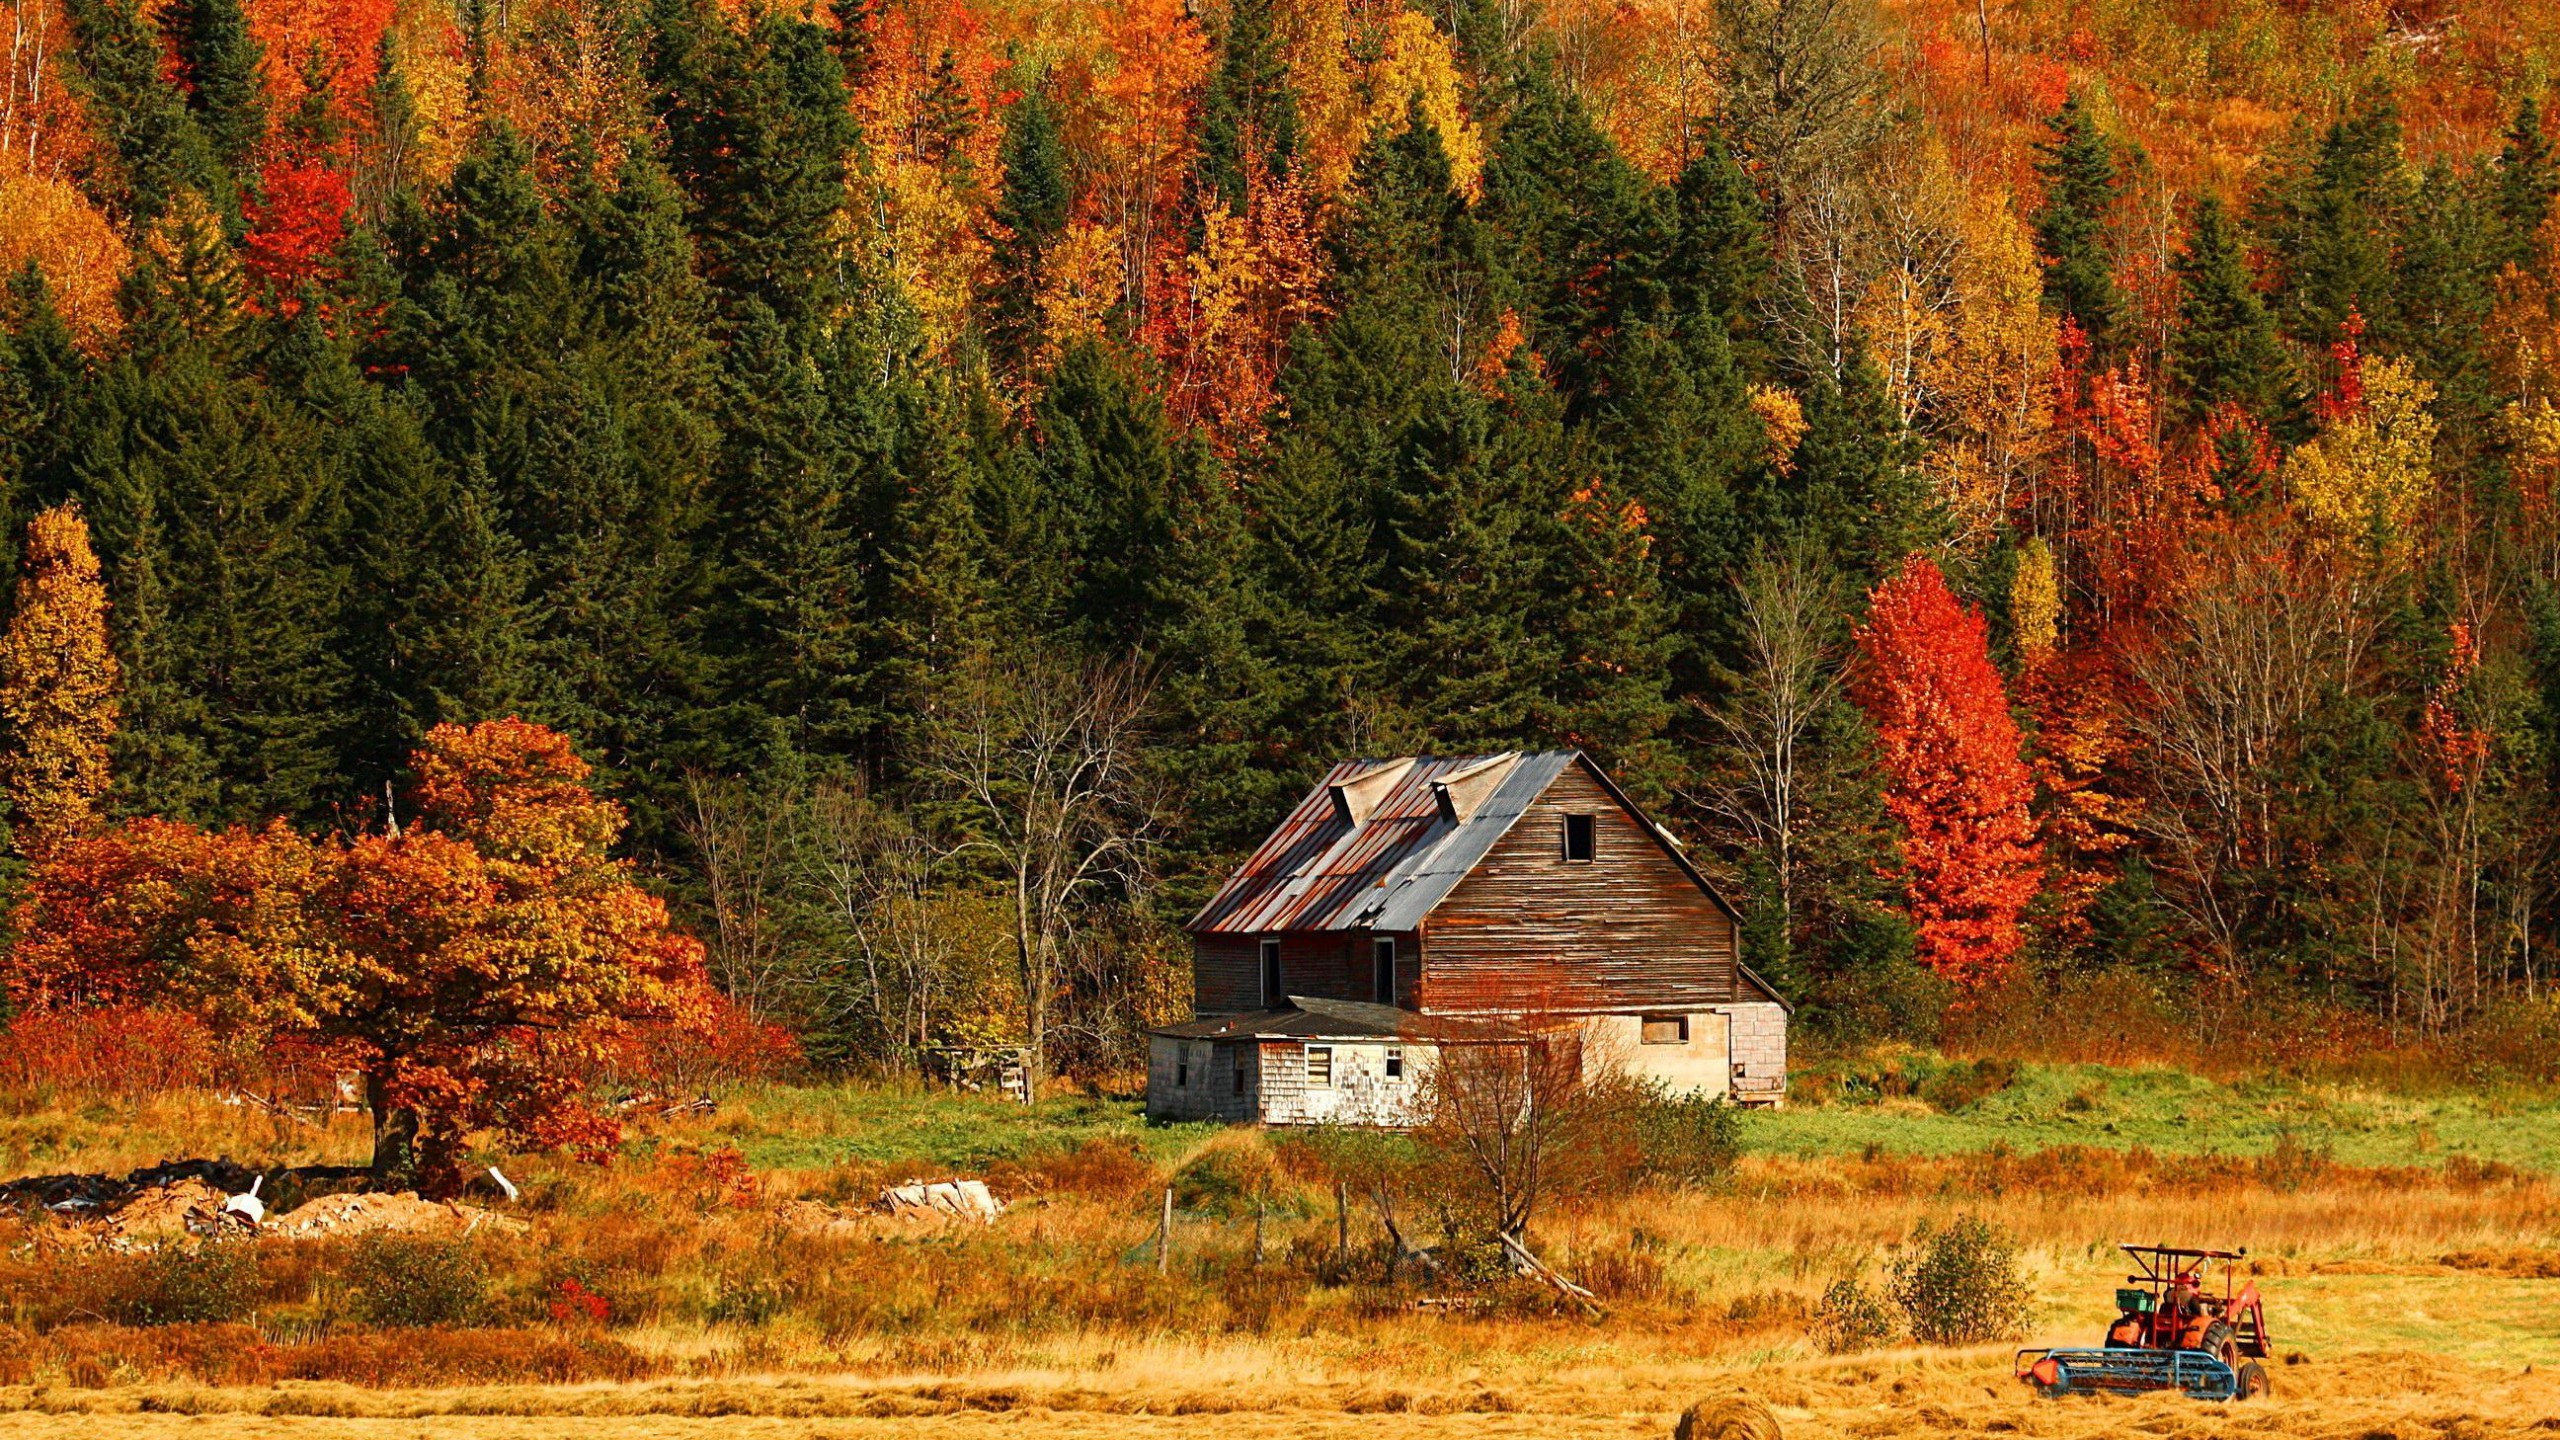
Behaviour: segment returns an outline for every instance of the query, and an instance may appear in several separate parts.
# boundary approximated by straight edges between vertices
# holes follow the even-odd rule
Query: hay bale
[[[1738,1393],[1699,1401],[1682,1415],[1674,1431],[1674,1440],[1783,1440],[1777,1418],[1766,1406],[1747,1396]]]

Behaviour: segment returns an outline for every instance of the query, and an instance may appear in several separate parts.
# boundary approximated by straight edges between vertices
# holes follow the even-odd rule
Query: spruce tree
[[[2528,93],[2519,103],[2497,163],[2494,208],[2500,231],[2490,250],[2494,263],[2530,266],[2534,257],[2537,234],[2550,213],[2555,194],[2560,194],[2560,162],[2544,132],[2540,96]]]
[[[1201,103],[1198,173],[1204,200],[1221,200],[1231,214],[1242,214],[1257,177],[1266,182],[1285,175],[1294,161],[1298,142],[1297,101],[1289,80],[1287,61],[1276,27],[1272,0],[1237,0],[1228,8],[1226,30],[1220,38],[1219,61]]]
[[[1608,353],[1635,321],[1661,315],[1665,296],[1659,277],[1671,248],[1671,228],[1657,187],[1623,157],[1541,55],[1522,62],[1486,168],[1481,215],[1505,273],[1518,285],[1535,344],[1555,385],[1578,409],[1608,367]]]
[[[1000,152],[1001,186],[991,218],[997,230],[994,291],[988,299],[987,325],[993,350],[1001,360],[1016,367],[1027,365],[1038,345],[1040,322],[1038,306],[1048,250],[1067,228],[1072,192],[1056,109],[1038,84],[1033,84],[1007,113]]]
[[[187,83],[187,102],[215,158],[236,177],[247,175],[254,162],[256,148],[265,137],[267,121],[263,49],[252,32],[240,0],[182,0],[163,21],[175,32],[178,58]]]
[[[66,8],[77,47],[75,76],[87,116],[112,158],[105,189],[142,226],[160,217],[188,190],[200,196],[231,225],[239,223],[238,197],[205,132],[165,73],[165,43],[137,0],[72,0]]]
[[[2351,314],[2369,321],[2387,315],[2393,303],[2394,249],[2415,192],[2402,153],[2402,134],[2396,111],[2389,102],[2367,99],[2329,126],[2304,164],[2287,165],[2261,192],[2257,215],[2263,249],[2277,262],[2279,283],[2273,307],[2281,328],[2299,344],[2321,350],[2344,339]]]
[[[2105,241],[2115,192],[2114,150],[2074,93],[2049,122],[2049,137],[2038,143],[2038,172],[2045,186],[2044,199],[2031,220],[2043,262],[2046,300],[2055,312],[2075,320],[2101,352],[2111,343],[2120,305]]]
[[[2239,236],[2219,198],[2205,195],[2195,204],[2187,245],[2172,265],[2180,287],[2177,325],[2171,336],[2169,367],[2189,419],[2198,420],[2222,405],[2235,404],[2262,423],[2279,424],[2298,403],[2289,360],[2256,286]]]
[[[1722,134],[1710,133],[1683,167],[1674,186],[1675,237],[1661,267],[1667,310],[1672,317],[1691,314],[1701,307],[1714,317],[1753,374],[1764,373],[1770,361],[1758,333],[1773,260],[1759,197]]]

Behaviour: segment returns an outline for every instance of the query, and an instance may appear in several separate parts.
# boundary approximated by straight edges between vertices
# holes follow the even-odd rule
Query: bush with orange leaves
[[[364,1075],[376,1125],[376,1167],[411,1172],[430,1193],[456,1188],[466,1140],[484,1130],[508,1143],[602,1157],[620,1140],[617,1123],[583,1103],[580,1079],[638,1022],[705,1024],[711,1009],[699,943],[672,930],[666,910],[609,851],[625,824],[621,808],[587,788],[588,768],[556,732],[506,720],[433,729],[414,756],[410,817],[375,833],[307,838],[282,823],[212,832],[164,819],[140,819],[66,845],[32,869],[4,974],[13,1000],[27,1010],[140,1002],[180,1008],[240,1047],[311,1046]]]

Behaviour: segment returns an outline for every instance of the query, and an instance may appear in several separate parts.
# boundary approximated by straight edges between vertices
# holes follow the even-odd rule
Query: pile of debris
[[[413,1191],[397,1193],[347,1193],[319,1197],[259,1227],[259,1234],[292,1239],[391,1232],[415,1234],[466,1236],[482,1230],[525,1231],[525,1223],[474,1207],[426,1200]]]
[[[1005,1212],[1005,1202],[993,1194],[982,1179],[948,1179],[935,1181],[913,1180],[883,1190],[869,1207],[833,1206],[806,1198],[789,1201],[775,1211],[775,1220],[790,1233],[845,1238],[883,1235],[882,1221],[887,1221],[887,1234],[902,1230],[937,1229],[956,1222],[990,1225]]]
[[[911,1180],[882,1192],[875,1206],[880,1212],[895,1217],[915,1214],[942,1215],[991,1225],[1006,1208],[981,1179],[951,1179],[938,1181]]]
[[[465,1234],[487,1227],[522,1232],[524,1223],[471,1207],[424,1201],[413,1192],[387,1194],[367,1191],[376,1178],[360,1166],[304,1166],[264,1174],[224,1158],[162,1163],[118,1177],[96,1174],[56,1174],[0,1183],[0,1211],[13,1210],[28,1219],[47,1218],[46,1243],[117,1250],[149,1250],[222,1235],[267,1235],[298,1238],[390,1231]],[[282,1216],[268,1215],[267,1195],[312,1196]]]

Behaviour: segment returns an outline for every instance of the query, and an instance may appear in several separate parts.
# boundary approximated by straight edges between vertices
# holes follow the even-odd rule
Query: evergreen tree
[[[2191,420],[2198,420],[2221,405],[2235,404],[2265,424],[2282,422],[2298,403],[2289,360],[2254,282],[2239,237],[2218,197],[2204,196],[2195,204],[2187,246],[2172,264],[2180,285],[2177,325],[2171,337],[2169,367]]]
[[[2306,164],[2288,165],[2262,192],[2257,216],[2263,249],[2277,262],[2279,283],[2274,308],[2281,328],[2301,345],[2322,350],[2345,338],[2349,316],[2385,316],[2393,303],[2394,249],[2414,193],[2402,154],[2401,130],[2395,109],[2386,101],[2366,101],[2328,127]]]
[[[2115,190],[2115,161],[2112,147],[2074,93],[2049,122],[2050,137],[2038,143],[2038,172],[2045,186],[2044,200],[2031,218],[2044,268],[2046,301],[2059,314],[2075,320],[2101,352],[2112,340],[2120,306],[2106,244]]]
[[[2494,208],[2501,232],[2489,249],[2495,264],[2531,265],[2537,233],[2550,213],[2555,194],[2560,194],[2560,163],[2544,133],[2540,96],[2529,94],[2519,102],[2497,162]]]
[[[1013,366],[1027,365],[1037,347],[1040,328],[1039,303],[1046,253],[1068,226],[1072,191],[1055,107],[1035,83],[1007,113],[1000,152],[1003,178],[992,217],[997,232],[994,289],[989,299],[987,322],[994,353]]]
[[[709,0],[654,0],[648,74],[658,93],[669,169],[687,196],[703,272],[730,327],[742,326],[749,301],[761,306],[801,344],[809,344],[842,288],[834,225],[844,199],[848,158],[859,137],[845,86],[845,72],[825,26],[778,9],[757,8],[737,27]]]
[[[187,86],[186,101],[214,157],[236,177],[246,174],[254,164],[254,151],[265,136],[267,120],[263,49],[252,32],[240,0],[182,0],[163,21],[175,32],[178,57]]]
[[[111,156],[110,195],[140,226],[158,218],[186,191],[194,191],[232,224],[238,223],[238,198],[201,126],[165,73],[163,40],[137,0],[74,0],[66,7],[77,49],[77,81],[86,103],[84,109]]]
[[[2410,199],[2402,229],[2395,238],[2388,307],[2373,316],[2372,342],[2415,358],[2422,377],[2437,389],[2433,412],[2443,425],[2447,459],[2474,446],[2499,403],[2482,343],[2494,308],[2500,223],[2492,196],[2441,160],[2429,166]]]
[[[1741,349],[1746,368],[1756,374],[1767,370],[1768,359],[1758,338],[1773,259],[1759,198],[1723,136],[1710,133],[1681,171],[1674,187],[1675,236],[1664,261],[1662,278],[1670,315],[1689,315],[1701,307],[1717,321],[1727,339]]]
[[[1201,101],[1199,179],[1204,198],[1223,201],[1230,214],[1243,214],[1256,176],[1273,181],[1285,175],[1294,161],[1298,143],[1297,108],[1271,0],[1238,0],[1228,8],[1226,29],[1220,40],[1219,62]]]
[[[1620,154],[1541,56],[1522,62],[1486,168],[1481,214],[1505,272],[1517,283],[1532,321],[1530,331],[1555,385],[1578,407],[1609,366],[1608,352],[1635,321],[1660,316],[1665,296],[1659,277],[1671,247],[1670,225],[1656,187]]]

